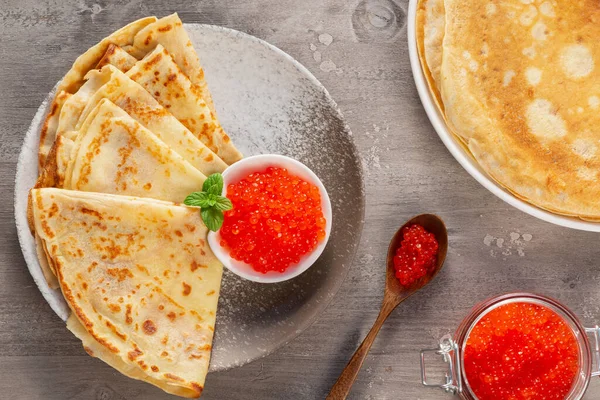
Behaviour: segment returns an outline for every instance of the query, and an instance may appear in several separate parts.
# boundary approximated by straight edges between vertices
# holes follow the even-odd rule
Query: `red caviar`
[[[555,399],[562,400],[566,398],[572,387],[579,370],[579,347],[573,331],[560,315],[546,307],[531,303],[519,302],[506,304],[492,310],[480,319],[472,330],[467,340],[464,355],[464,368],[469,385],[479,400]]]
[[[400,246],[397,250],[393,260],[397,278],[403,286],[409,286],[435,268],[437,258],[438,246],[438,242],[433,234],[425,230],[422,226],[416,224],[404,228],[402,232],[403,236]]]
[[[229,250],[231,257],[251,265],[254,270],[264,273],[271,271],[283,272],[290,266],[298,263],[303,256],[313,251],[326,235],[325,231],[326,223],[321,206],[321,195],[318,187],[290,173],[285,169],[270,166],[265,171],[252,173],[238,182],[227,186],[227,196],[233,204],[233,209],[225,213],[224,223],[220,230],[221,245]]]

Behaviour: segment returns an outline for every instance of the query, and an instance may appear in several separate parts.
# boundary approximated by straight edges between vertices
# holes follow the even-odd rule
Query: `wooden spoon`
[[[429,283],[441,269],[445,261],[448,244],[448,237],[446,227],[440,218],[432,214],[422,214],[413,218],[403,225],[395,234],[392,239],[388,250],[385,292],[380,312],[372,328],[349,362],[332,388],[326,400],[341,400],[346,399],[365,359],[380,329],[387,318],[399,304]],[[439,245],[435,269],[408,288],[403,287],[395,275],[393,257],[403,238],[403,227],[418,224],[422,226],[428,231],[434,234]]]

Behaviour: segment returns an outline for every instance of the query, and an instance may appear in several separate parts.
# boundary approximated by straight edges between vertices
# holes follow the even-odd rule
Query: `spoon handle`
[[[329,400],[342,400],[346,399],[366,357],[380,329],[387,318],[399,303],[384,299],[380,312],[370,331],[352,357],[334,385],[326,399]]]

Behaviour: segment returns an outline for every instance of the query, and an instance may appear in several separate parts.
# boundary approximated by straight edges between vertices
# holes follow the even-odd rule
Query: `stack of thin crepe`
[[[595,0],[572,2],[549,0],[419,0],[417,15],[416,33],[421,64],[433,96],[449,128],[484,170],[501,185],[519,198],[554,213],[595,221],[600,220],[600,109],[600,48],[597,44],[600,37],[600,8]]]
[[[40,176],[29,197],[29,221],[36,240],[40,265],[51,287],[60,288],[72,312],[66,326],[80,339],[89,354],[101,359],[125,375],[151,383],[170,393],[186,397],[199,397],[202,391],[209,364],[222,271],[222,267],[207,245],[207,230],[197,209],[179,205],[189,193],[200,190],[207,175],[219,172],[242,157],[219,124],[199,60],[180,19],[176,14],[160,19],[150,17],[133,22],[109,36],[80,56],[58,86],[57,94],[41,131],[39,154]]]

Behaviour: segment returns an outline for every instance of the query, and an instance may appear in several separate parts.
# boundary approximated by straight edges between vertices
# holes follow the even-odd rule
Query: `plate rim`
[[[360,161],[360,152],[355,141],[351,130],[338,105],[324,85],[301,63],[284,51],[264,40],[243,32],[226,27],[209,24],[193,23],[184,23],[184,26],[198,26],[236,36],[252,41],[266,48],[289,62],[323,94],[325,99],[337,118],[343,123],[343,131],[346,135],[354,155],[354,161],[360,182],[358,207],[360,211],[356,217],[358,221],[358,230],[355,244],[348,250],[348,262],[341,275],[332,285],[330,291],[319,301],[323,305],[320,311],[306,319],[300,324],[291,333],[276,341],[274,346],[261,354],[257,357],[223,367],[209,368],[209,373],[225,371],[255,362],[275,352],[296,338],[314,324],[325,312],[346,280],[355,260],[361,242],[364,225],[366,195],[363,165]],[[28,270],[44,299],[59,318],[65,323],[70,313],[69,309],[63,298],[57,303],[54,298],[56,290],[49,288],[41,271],[35,248],[30,248],[30,243],[33,237],[30,232],[27,219],[27,210],[22,208],[19,194],[28,192],[31,188],[24,186],[23,179],[25,159],[25,154],[32,150],[27,145],[37,133],[36,129],[40,127],[50,107],[60,80],[46,96],[37,110],[24,136],[17,162],[13,200],[14,214],[19,244]],[[36,140],[35,145],[37,149],[38,142]]]
[[[446,147],[459,164],[480,184],[494,195],[515,208],[540,220],[559,226],[589,232],[600,232],[600,222],[585,221],[575,217],[570,217],[552,213],[519,199],[491,179],[467,154],[448,129],[439,111],[435,105],[429,88],[425,79],[418,54],[416,34],[416,14],[418,0],[410,0],[408,12],[407,33],[410,63],[413,76],[420,99],[430,122],[438,135]]]

